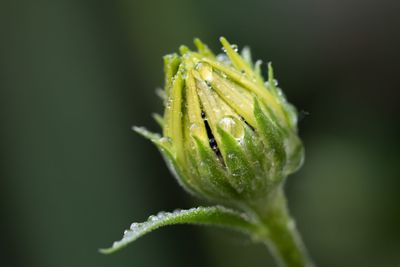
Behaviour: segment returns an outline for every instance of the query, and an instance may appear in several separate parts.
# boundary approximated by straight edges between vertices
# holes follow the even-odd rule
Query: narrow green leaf
[[[283,165],[286,159],[286,157],[283,140],[284,139],[278,125],[274,122],[277,121],[271,119],[272,112],[266,114],[261,108],[259,101],[255,97],[254,102],[254,113],[256,120],[258,124],[258,129],[260,129],[259,133],[263,138],[264,141],[269,148],[273,150],[275,158],[280,165]]]
[[[160,134],[151,132],[147,130],[147,129],[143,127],[134,126],[133,125],[132,130],[146,138],[155,143],[159,142],[159,138],[160,140],[161,138]]]
[[[249,66],[253,66],[253,64],[250,48],[247,46],[246,46],[242,48],[241,54],[242,58],[246,61]]]
[[[187,53],[191,51],[190,50],[187,46],[183,45],[182,44],[179,48],[179,51],[182,56]]]
[[[270,168],[271,162],[267,159],[266,155],[267,151],[263,143],[260,139],[259,134],[247,126],[248,127],[244,127],[245,131],[244,138],[244,144],[247,156],[252,165],[256,175],[256,177],[265,177],[265,170]],[[260,182],[264,183],[266,179],[261,179]]]
[[[170,94],[171,88],[172,88],[173,78],[177,72],[178,70],[179,65],[181,62],[180,58],[176,53],[164,56],[164,62],[165,82],[165,89],[166,99],[168,99]]]
[[[225,52],[229,58],[235,68],[241,72],[242,72],[248,76],[249,78],[253,78],[253,71],[251,67],[248,62],[239,55],[236,50],[224,37],[220,37],[220,41],[224,48]]]
[[[164,126],[164,120],[162,116],[156,113],[153,113],[152,116],[157,123],[161,128],[162,130]]]
[[[155,93],[163,102],[164,108],[166,105],[166,103],[168,99],[167,95],[165,90],[161,88],[157,88],[155,91]]]
[[[245,152],[242,147],[237,140],[223,129],[218,126],[218,132],[220,136],[221,140],[219,146],[224,157],[225,163],[231,175],[229,177],[232,185],[237,191],[239,193],[253,191],[249,188],[251,188],[252,180],[254,180],[255,174],[253,169],[245,154]]]
[[[148,221],[141,223],[133,223],[130,227],[130,229],[125,231],[122,239],[115,242],[110,248],[100,249],[100,253],[109,254],[121,249],[142,236],[158,228],[169,225],[182,224],[212,225],[234,229],[251,235],[259,231],[259,226],[244,214],[237,211],[220,206],[214,206],[212,207],[201,207],[184,210],[180,210],[172,212],[161,212],[155,215],[149,217]]]
[[[187,190],[191,194],[200,197],[197,193],[199,190],[198,186],[193,179],[188,179],[189,176],[184,173],[179,167],[176,161],[176,158],[172,150],[171,143],[169,138],[163,138],[158,134],[150,132],[143,127],[138,127],[134,126],[133,130],[148,139],[156,145],[164,159],[169,169],[180,185]]]
[[[206,191],[211,189],[214,191],[213,195],[223,195],[229,198],[233,198],[237,197],[236,192],[229,182],[229,180],[222,164],[217,158],[214,152],[207,146],[198,138],[195,136],[193,136],[200,158],[200,162],[198,162],[197,167],[198,170],[201,175],[199,176],[207,179],[202,179],[203,183],[207,186],[207,184],[209,188],[204,188]]]
[[[211,50],[209,49],[207,45],[202,42],[199,38],[195,38],[194,41],[194,43],[198,50],[198,52],[204,56],[210,57],[211,58],[215,58],[215,56]]]
[[[259,79],[263,81],[264,82],[262,75],[262,71],[261,68],[262,62],[261,60],[257,60],[255,63],[254,70],[257,75],[258,75]]]

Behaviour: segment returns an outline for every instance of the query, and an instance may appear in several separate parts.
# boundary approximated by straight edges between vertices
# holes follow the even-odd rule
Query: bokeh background
[[[150,114],[161,111],[161,103],[154,93],[155,89],[163,84],[162,55],[176,51],[180,44],[191,44],[194,37],[199,37],[216,51],[221,51],[218,37],[222,35],[240,46],[251,45],[253,57],[273,62],[277,78],[288,97],[299,109],[301,118],[299,129],[307,150],[305,166],[288,180],[286,187],[290,206],[310,252],[318,266],[331,267],[379,266],[400,267],[400,140],[399,69],[400,55],[400,5],[398,0],[362,0],[242,1],[188,0],[150,1],[108,1],[54,0],[22,1],[0,1],[0,154],[0,266],[58,267],[81,266],[150,266],[231,266],[275,266],[264,247],[252,244],[247,238],[224,230],[191,226],[174,226],[151,233],[119,253],[109,256],[100,255],[96,249],[112,244],[133,221],[141,221],[157,211],[187,208],[205,203],[188,196],[176,183],[152,144],[131,131],[131,125],[144,125],[153,130],[158,129]]]

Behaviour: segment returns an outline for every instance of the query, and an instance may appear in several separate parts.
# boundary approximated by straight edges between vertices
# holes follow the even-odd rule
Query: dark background
[[[190,226],[175,226],[163,229],[146,236],[119,253],[109,256],[100,255],[96,249],[112,244],[133,221],[141,221],[157,211],[191,207],[203,203],[188,196],[177,184],[169,173],[156,149],[147,141],[131,131],[131,125],[144,125],[153,130],[158,129],[150,117],[152,112],[161,110],[161,104],[153,91],[163,84],[162,56],[177,50],[180,44],[192,45],[193,37],[199,37],[215,51],[221,51],[218,37],[223,35],[241,47],[250,45],[254,57],[273,62],[277,78],[289,99],[301,111],[300,132],[306,147],[306,165],[288,180],[286,188],[291,209],[311,254],[318,266],[331,267],[379,266],[396,267],[400,265],[400,180],[399,174],[400,124],[399,115],[400,5],[398,0],[374,1],[370,0],[238,1],[85,1],[1,1],[0,8],[0,232],[0,266],[60,267],[79,266],[213,266],[274,266],[264,246],[252,244],[248,239],[228,231]]]

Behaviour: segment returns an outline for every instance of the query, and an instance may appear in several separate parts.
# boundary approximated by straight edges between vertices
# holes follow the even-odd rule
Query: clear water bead
[[[238,46],[235,44],[231,44],[231,48],[236,52],[238,52]],[[226,49],[224,48],[226,47],[222,47],[222,51],[225,53],[227,53]]]
[[[203,80],[209,83],[213,81],[213,70],[211,66],[207,64],[202,63],[198,63],[196,66],[196,68],[198,71],[200,75]]]
[[[135,229],[139,228],[139,223],[135,223],[135,222],[131,224],[130,227],[131,230],[137,230]]]
[[[231,61],[230,60],[226,55],[227,54],[221,54],[223,53],[219,54],[216,57],[217,61],[218,61],[225,65],[229,66],[231,65]]]
[[[219,122],[219,126],[228,133],[232,135],[235,139],[240,140],[242,140],[244,136],[244,129],[242,124],[239,120],[235,118],[230,116],[225,116],[227,117],[223,117]]]
[[[175,209],[173,212],[173,214],[177,214],[181,212],[183,210],[179,209]]]
[[[157,219],[159,219],[159,220],[164,218],[169,214],[167,212],[161,211],[156,215]]]
[[[273,79],[273,86],[276,86],[274,87],[278,86],[278,81],[275,79]],[[270,85],[269,81],[267,81],[264,83],[266,87],[269,87]]]
[[[231,160],[235,159],[235,157],[236,157],[234,153],[229,153],[228,152],[227,157]]]
[[[153,222],[158,220],[157,216],[153,215],[152,215],[148,217],[148,221],[152,221]]]
[[[171,143],[172,141],[173,140],[169,137],[162,137],[160,140],[160,142],[165,143]]]
[[[189,130],[192,134],[196,133],[199,128],[200,128],[198,124],[194,123],[193,123],[189,126]]]

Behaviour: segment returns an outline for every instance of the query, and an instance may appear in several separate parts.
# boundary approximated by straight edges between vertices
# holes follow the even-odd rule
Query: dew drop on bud
[[[231,61],[229,59],[226,55],[227,54],[218,54],[216,57],[217,61],[218,61],[225,65],[229,66],[231,65]]]
[[[153,215],[152,215],[148,217],[148,221],[150,221],[154,222],[158,220],[157,216]]]
[[[189,129],[191,132],[195,132],[199,127],[196,123],[192,123],[189,128]]]
[[[235,52],[238,52],[238,46],[236,44],[232,44],[231,47]]]
[[[197,64],[196,68],[198,71],[202,79],[207,82],[212,82],[213,78],[213,71],[212,67],[206,64],[200,63],[198,64]]]
[[[131,230],[136,230],[139,226],[139,224],[134,222],[134,223],[131,224],[130,227]]]
[[[160,220],[164,218],[168,215],[168,213],[164,211],[160,211],[156,216],[158,220],[159,219]]]
[[[172,139],[168,137],[162,137],[160,140],[160,142],[164,143],[168,143],[169,145],[172,141]]]
[[[273,86],[276,86],[274,87],[278,86],[278,81],[275,79],[273,79]],[[269,81],[267,81],[264,83],[266,87],[269,87],[270,85]]]
[[[242,125],[239,120],[234,118],[230,116],[225,116],[227,117],[223,117],[219,122],[219,126],[228,133],[232,135],[235,139],[240,140],[242,140],[244,136],[244,129]]]
[[[238,52],[238,46],[235,44],[231,44],[231,48],[236,52]],[[222,47],[222,50],[225,54],[227,52],[225,48],[226,47]]]

